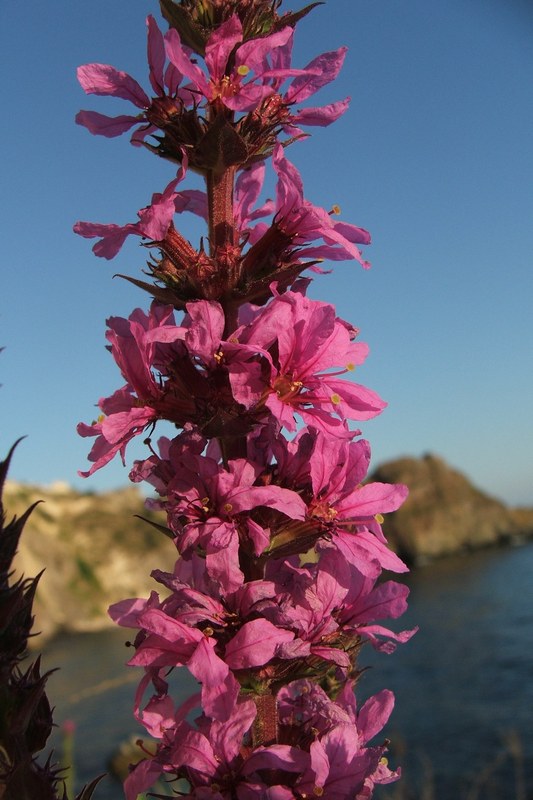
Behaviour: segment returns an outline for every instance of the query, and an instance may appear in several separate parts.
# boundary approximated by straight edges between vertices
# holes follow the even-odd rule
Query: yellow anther
[[[223,351],[219,349],[218,351],[214,353],[213,357],[217,364],[219,364],[223,361],[224,357]]]
[[[319,797],[323,796],[324,792],[324,788],[320,786],[315,786],[313,790],[313,794],[318,797]]]
[[[331,402],[335,405],[339,404],[341,401],[341,400],[340,396],[336,393],[334,393],[331,397]]]
[[[330,214],[338,215],[341,213],[341,209],[339,205],[335,204],[332,207]]]
[[[247,75],[250,71],[249,67],[245,65],[240,65],[237,69],[237,74],[238,74],[243,77]]]
[[[388,759],[384,756],[380,759],[379,763],[384,766],[387,766],[388,764]]]
[[[355,364],[351,363],[349,363],[346,365],[346,369],[349,371],[354,371],[355,369]]]
[[[214,630],[210,627],[209,626],[205,628],[203,632],[205,636],[209,637],[213,636],[214,632]]]
[[[382,514],[379,513],[375,515],[375,519],[378,524],[383,524],[384,520],[384,518]]]
[[[233,507],[231,503],[226,503],[225,505],[224,503],[223,509],[226,513],[230,513],[233,509]]]
[[[105,419],[105,415],[103,414],[102,414],[97,417],[97,423],[101,424]]]

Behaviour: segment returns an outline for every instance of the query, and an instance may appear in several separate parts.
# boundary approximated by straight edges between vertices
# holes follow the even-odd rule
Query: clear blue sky
[[[346,43],[350,50],[340,79],[321,96],[324,102],[351,94],[351,111],[336,124],[291,149],[288,155],[303,172],[308,199],[326,207],[339,204],[343,218],[368,228],[373,234],[369,273],[349,262],[336,265],[333,274],[315,281],[312,295],[336,304],[339,314],[358,325],[372,352],[357,379],[381,393],[390,407],[363,429],[373,445],[374,464],[399,456],[435,452],[469,475],[479,487],[509,502],[533,505],[533,181],[533,8],[528,0],[331,0],[300,23],[295,62],[303,66],[313,55]],[[75,79],[75,66],[91,61],[110,63],[131,73],[148,89],[144,21],[147,13],[158,15],[158,4],[149,0],[94,0],[90,3],[3,0],[0,12],[2,191],[1,227],[0,356],[0,449],[3,454],[15,438],[26,433],[10,474],[15,479],[43,483],[61,479],[88,490],[125,485],[128,472],[117,462],[88,480],[77,478],[77,468],[85,468],[89,442],[76,437],[75,423],[93,419],[95,402],[121,385],[121,377],[103,346],[106,316],[128,315],[135,306],[147,307],[148,296],[112,276],[116,271],[138,276],[147,255],[133,239],[113,263],[94,258],[89,243],[70,232],[75,220],[127,223],[171,177],[171,166],[129,145],[127,136],[112,140],[96,137],[74,124],[74,113],[83,106],[111,114],[129,113],[128,105],[106,98],[86,98]],[[190,216],[182,217],[182,230],[195,238]]]

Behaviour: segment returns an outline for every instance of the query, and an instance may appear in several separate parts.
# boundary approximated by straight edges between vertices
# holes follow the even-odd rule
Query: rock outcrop
[[[59,631],[94,631],[113,625],[107,614],[110,603],[129,597],[146,596],[157,586],[150,577],[151,570],[157,568],[172,570],[175,560],[175,550],[170,540],[136,515],[157,519],[145,509],[141,495],[134,487],[101,494],[82,494],[61,483],[47,489],[7,482],[4,493],[4,502],[8,518],[14,515],[20,516],[33,502],[44,500],[35,509],[25,528],[14,564],[18,575],[34,576],[44,569],[34,603],[35,619],[34,631],[41,631],[45,638]]]
[[[372,480],[395,483],[405,483],[409,488],[409,497],[399,510],[386,516],[383,529],[392,547],[410,564],[420,564],[436,558],[451,554],[509,542],[517,542],[533,534],[533,509],[512,509],[474,487],[464,475],[449,466],[439,457],[429,454],[421,458],[401,458],[381,465],[372,475]]]

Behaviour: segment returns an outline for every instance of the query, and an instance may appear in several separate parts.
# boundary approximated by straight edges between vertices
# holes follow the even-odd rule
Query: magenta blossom
[[[287,63],[287,51],[276,60],[276,51],[287,45],[292,36],[292,29],[287,27],[259,39],[243,42],[242,26],[238,16],[234,15],[225,21],[208,39],[205,50],[206,74],[196,63],[189,49],[183,46],[176,30],[171,28],[163,37],[153,17],[147,17],[149,78],[155,97],[150,97],[133,77],[109,65],[93,63],[78,67],[78,79],[86,93],[116,97],[129,101],[141,112],[137,114],[109,117],[94,111],[80,111],[75,120],[95,134],[113,138],[136,126],[141,126],[131,141],[137,144],[158,128],[166,129],[175,110],[197,105],[200,97],[208,103],[220,103],[234,111],[248,112],[257,109],[265,99],[274,94],[278,85],[288,78],[296,78],[293,85],[278,102],[283,110],[279,121],[289,125],[291,116],[286,110],[291,104],[301,102],[335,77],[342,62],[343,50],[317,57],[304,69],[293,69]],[[297,124],[326,124],[339,116],[347,106],[347,100],[339,104],[296,113]],[[229,58],[234,50],[232,65],[228,70]],[[165,51],[169,61],[166,67]]]
[[[74,232],[85,238],[101,238],[92,248],[95,255],[109,259],[117,255],[128,235],[135,235],[155,241],[162,240],[166,235],[174,216],[177,194],[174,190],[179,180],[175,178],[166,188],[163,192],[154,194],[150,205],[142,209],[138,213],[139,221],[121,226],[114,224],[93,223],[79,221],[74,226]]]
[[[248,535],[252,541],[264,538],[260,525],[248,524],[249,511],[266,506],[271,511],[278,511],[292,519],[303,520],[305,516],[305,504],[295,492],[273,485],[265,486],[255,484],[261,470],[244,459],[229,460],[227,469],[223,468],[213,459],[188,453],[183,460],[178,456],[172,465],[175,476],[167,485],[165,506],[171,526],[176,534],[179,551],[187,554],[190,548],[200,546],[205,549],[207,569],[211,577],[220,583],[223,592],[234,591],[244,579],[239,566],[239,535]]]
[[[125,782],[126,800],[136,800],[138,794],[150,788],[161,774],[170,780],[185,779],[190,787],[182,795],[193,800],[254,800],[259,797],[265,800],[298,800],[320,796],[341,800],[351,797],[369,797],[366,791],[376,783],[390,783],[400,776],[388,769],[384,757],[386,746],[369,744],[387,721],[394,703],[392,692],[384,691],[370,698],[358,712],[353,701],[346,698],[345,691],[335,703],[313,681],[302,680],[291,683],[279,693],[279,727],[291,743],[252,747],[251,736],[257,713],[255,704],[250,700],[235,701],[224,719],[216,720],[202,714],[195,728],[184,719],[191,706],[189,702],[175,712],[165,695],[153,698],[147,709],[153,730],[160,731],[160,743],[154,756],[137,764]],[[275,785],[265,777],[271,774],[276,776]]]
[[[135,126],[142,126],[134,135],[133,142],[138,144],[158,127],[153,121],[161,116],[168,98],[180,96],[179,86],[183,77],[172,63],[165,68],[165,53],[163,37],[153,17],[148,15],[147,19],[149,76],[153,91],[157,93],[155,98],[150,98],[135,79],[126,73],[111,66],[95,63],[83,65],[78,68],[78,80],[87,94],[93,94],[117,97],[131,102],[141,112],[136,115],[123,115],[116,117],[109,117],[94,111],[80,111],[76,117],[76,122],[88,128],[91,133],[111,137],[118,136]],[[191,96],[188,91],[185,97],[190,104]]]
[[[87,476],[108,462],[119,452],[123,459],[127,443],[160,417],[160,407],[165,401],[165,392],[154,370],[165,371],[164,363],[170,359],[174,344],[182,337],[181,330],[174,325],[173,309],[154,303],[148,315],[138,309],[131,314],[128,320],[113,317],[108,320],[109,327],[106,337],[110,344],[110,349],[127,383],[110,397],[101,399],[99,403],[103,416],[91,425],[80,423],[77,431],[83,436],[97,436],[96,440],[88,459],[95,463],[88,472],[80,474]]]
[[[203,217],[206,215],[206,200],[205,193],[195,190],[175,191],[177,185],[185,178],[187,162],[185,155],[182,164],[175,179],[169,183],[162,193],[153,194],[150,205],[138,211],[139,222],[121,226],[114,224],[93,223],[80,221],[74,224],[74,232],[86,238],[97,238],[101,239],[93,246],[93,251],[97,256],[111,259],[117,255],[128,235],[136,235],[154,242],[159,242],[165,239],[175,214],[185,211],[189,211]]]
[[[342,548],[346,558],[367,576],[375,577],[373,563],[377,562],[383,568],[398,572],[406,571],[407,567],[388,547],[381,528],[382,515],[396,510],[407,497],[407,488],[402,484],[365,483],[370,461],[370,447],[366,440],[351,441],[357,432],[350,437],[334,438],[315,428],[301,430],[292,442],[286,442],[280,436],[272,446],[277,463],[276,476],[281,484],[298,492],[306,502],[308,520],[317,523],[324,533],[333,534],[335,545]]]
[[[225,322],[224,314],[219,304],[206,301],[188,304],[183,326],[175,326],[172,307],[153,302],[148,316],[138,308],[128,319],[111,318],[106,336],[111,345],[110,350],[127,384],[110,397],[98,401],[103,416],[91,425],[81,424],[78,429],[81,435],[98,437],[88,458],[95,464],[87,474],[91,474],[120,452],[123,458],[127,443],[159,419],[171,420],[180,428],[190,423],[209,428],[218,425],[228,430],[227,418],[233,418],[237,429],[247,431],[237,414],[242,408],[232,395],[226,366],[220,363],[221,338]],[[240,360],[249,359],[249,348],[228,345],[228,359],[238,368]],[[218,418],[212,411],[220,405]]]
[[[309,762],[309,755],[299,748],[287,745],[275,744],[265,747],[250,748],[250,731],[256,716],[256,706],[252,700],[244,700],[234,704],[227,718],[219,721],[203,716],[198,720],[198,729],[183,720],[183,713],[180,708],[173,717],[179,721],[167,730],[154,758],[142,761],[133,769],[125,783],[126,800],[136,800],[138,794],[150,788],[161,774],[186,780],[191,788],[181,796],[193,800],[248,800],[259,797],[274,800],[295,797],[285,785],[294,782],[298,774],[304,771]],[[274,786],[263,781],[263,770],[275,770],[279,780],[285,783]]]
[[[264,75],[270,72],[269,58],[275,50],[285,44],[291,35],[292,29],[287,27],[273,34],[243,43],[242,25],[238,16],[234,15],[224,22],[208,39],[205,50],[205,60],[208,76],[190,58],[189,51],[182,46],[178,32],[172,28],[166,36],[166,52],[170,61],[190,82],[189,89],[196,95],[200,94],[210,103],[220,102],[229,109],[236,111],[249,111],[255,109],[262,100],[274,90],[266,84]],[[230,70],[228,70],[228,60],[235,49]],[[292,73],[287,69],[287,76]]]
[[[351,692],[344,691],[335,704],[317,686],[310,687],[302,680],[282,691],[282,714],[289,714],[288,721],[292,720],[296,707],[304,719],[303,728],[310,727],[309,723],[312,719],[314,730],[326,729],[310,745],[310,767],[299,780],[296,786],[298,797],[322,796],[336,800],[370,797],[374,783],[389,783],[399,778],[399,772],[394,773],[389,771],[383,758],[387,745],[368,747],[367,743],[382,729],[389,717],[394,704],[394,696],[387,689],[370,698],[357,713],[353,696],[353,687],[347,682],[344,686]]]
[[[297,75],[285,92],[280,95],[280,88],[285,79],[284,71],[290,67],[293,42],[293,35],[287,41],[285,45],[277,49],[273,54],[273,64],[279,75],[273,79],[272,85],[281,103],[282,108],[286,109],[293,105],[299,105],[337,77],[342,67],[346,54],[347,48],[341,47],[334,51],[323,53],[312,60],[302,71],[302,75]],[[349,103],[349,97],[341,101],[337,101],[320,107],[299,109],[286,120],[283,128],[290,136],[299,136],[303,133],[297,126],[302,125],[327,126],[336,120],[347,110]]]
[[[297,169],[285,156],[281,145],[277,145],[273,154],[273,165],[278,177],[276,189],[276,202],[273,210],[275,215],[273,226],[290,238],[292,248],[303,248],[300,254],[310,259],[346,260],[354,259],[360,262],[365,268],[369,267],[356,244],[370,245],[370,234],[364,229],[348,223],[336,222],[332,219],[332,214],[306,200],[304,196],[302,179]],[[267,234],[268,226],[264,223],[260,223],[250,230],[250,240],[254,243]],[[321,238],[325,244],[312,247],[308,245]]]
[[[361,484],[367,475],[370,458],[370,447],[365,440],[351,441],[328,438],[318,431],[310,461],[310,472],[312,495],[308,508],[310,516],[334,527],[337,537],[353,539],[352,546],[362,549],[360,567],[370,558],[377,557],[382,567],[396,571],[406,571],[406,566],[386,546],[387,542],[381,530],[382,515],[397,510],[407,497],[407,487],[401,484],[388,484],[376,482]],[[353,540],[354,527],[357,534]],[[368,531],[375,535],[369,538]]]
[[[350,631],[354,636],[352,643],[359,637],[369,640],[377,648],[389,653],[395,649],[395,642],[407,642],[415,631],[405,631],[399,634],[375,623],[380,620],[397,618],[405,612],[408,589],[404,585],[391,581],[375,586],[380,570],[376,569],[373,576],[365,575],[347,562],[337,549],[324,549],[315,563],[300,566],[296,556],[282,564],[274,561],[265,576],[271,579],[276,589],[275,601],[265,600],[260,604],[261,613],[277,625],[296,633],[295,640],[281,648],[278,654],[283,657],[305,657],[313,655],[348,669],[351,663],[348,642],[342,632]]]
[[[367,344],[351,342],[351,329],[336,317],[334,308],[329,304],[311,300],[299,293],[288,292],[277,297],[264,309],[260,309],[251,323],[237,330],[231,339],[269,352],[270,379],[262,401],[272,414],[290,431],[296,430],[295,413],[299,414],[305,422],[332,434],[343,437],[347,436],[343,421],[369,419],[380,413],[386,404],[372,390],[337,377],[355,369],[364,362],[368,351]],[[242,391],[242,371],[236,372],[230,367],[230,378],[236,400],[249,406],[251,398]]]

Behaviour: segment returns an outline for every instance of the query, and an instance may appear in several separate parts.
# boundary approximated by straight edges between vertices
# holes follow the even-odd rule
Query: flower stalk
[[[129,479],[150,484],[155,494],[147,504],[162,515],[160,530],[172,539],[177,555],[173,571],[151,573],[159,589],[146,598],[129,598],[110,607],[115,623],[137,631],[130,665],[143,670],[133,713],[158,742],[157,750],[133,768],[125,784],[126,800],[134,800],[163,778],[186,786],[183,796],[196,800],[296,800],[324,796],[334,800],[370,799],[375,786],[400,777],[384,760],[388,742],[373,743],[391,713],[394,697],[385,689],[359,707],[354,692],[359,676],[357,657],[364,643],[389,654],[415,631],[395,632],[381,623],[404,613],[408,591],[403,584],[381,578],[384,571],[405,572],[407,567],[388,547],[381,527],[382,515],[398,508],[408,494],[405,486],[367,482],[371,447],[354,426],[381,413],[386,404],[374,391],[351,380],[350,375],[369,353],[353,325],[338,317],[332,305],[307,298],[309,273],[320,272],[322,261],[355,260],[368,269],[360,248],[371,243],[369,233],[306,199],[300,174],[286,156],[287,147],[307,137],[306,126],[328,126],[348,109],[348,99],[313,108],[306,101],[339,74],[346,48],[322,54],[302,68],[291,64],[294,27],[317,3],[296,12],[278,13],[281,0],[160,0],[169,29],[163,34],[152,16],[147,18],[150,96],[134,78],[108,65],[86,64],[77,71],[84,91],[128,100],[136,106],[135,116],[108,117],[85,110],[76,119],[93,133],[111,137],[133,129],[132,141],[168,160],[177,174],[128,225],[78,222],[74,229],[85,238],[96,238],[95,254],[112,259],[129,235],[141,236],[143,245],[156,252],[149,264],[152,282],[127,278],[154,298],[149,310],[108,320],[107,341],[126,384],[100,403],[99,420],[78,426],[80,434],[94,439],[87,477],[119,454],[124,462],[129,441],[148,432],[149,454],[133,462]],[[177,707],[168,682],[169,671],[186,667],[199,683],[199,694]],[[187,210],[206,221],[208,247],[194,247],[176,228],[174,218]],[[174,423],[177,433],[151,444],[152,431],[162,419]],[[205,192],[180,188],[191,169],[205,177]],[[276,181],[275,198],[262,198],[266,170],[272,168]],[[187,719],[194,708],[201,711],[194,724]]]

